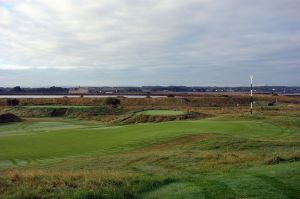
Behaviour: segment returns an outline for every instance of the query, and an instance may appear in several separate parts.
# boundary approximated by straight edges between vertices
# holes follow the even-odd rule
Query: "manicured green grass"
[[[182,115],[186,113],[184,111],[176,110],[146,110],[148,111],[144,111],[137,113],[140,114],[144,115],[157,116],[171,116]]]
[[[64,157],[70,155],[81,155],[89,153],[109,153],[134,149],[156,143],[162,140],[190,134],[217,133],[245,137],[265,137],[293,135],[293,132],[270,123],[253,121],[224,121],[203,120],[199,121],[185,121],[169,122],[154,124],[143,124],[122,126],[106,127],[101,127],[71,128],[64,128],[69,126],[59,123],[34,123],[29,126],[18,125],[27,132],[32,128],[33,133],[38,128],[48,132],[37,134],[19,135],[9,136],[0,136],[0,142],[1,149],[0,152],[0,160],[18,159],[19,160],[28,160],[45,159],[59,157]],[[12,124],[14,127],[7,126],[0,130],[0,134],[4,134],[10,128],[16,128],[17,124]],[[55,128],[61,128],[56,131]]]
[[[15,135],[21,135],[19,134],[26,135],[36,133],[42,133],[51,131],[56,130],[69,129],[73,129],[86,127],[86,124],[84,124],[78,121],[28,121],[24,121],[26,122],[8,124],[0,125],[0,136]]]

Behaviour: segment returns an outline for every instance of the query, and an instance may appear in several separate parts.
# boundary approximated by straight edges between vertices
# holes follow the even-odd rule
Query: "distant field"
[[[144,111],[137,113],[140,114],[144,115],[157,116],[173,116],[185,114],[185,112],[184,111],[176,110],[146,110],[148,111]]]

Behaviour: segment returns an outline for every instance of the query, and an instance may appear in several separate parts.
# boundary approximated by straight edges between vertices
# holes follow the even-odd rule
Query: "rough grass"
[[[78,106],[74,105],[73,106],[71,105],[32,105],[30,106],[22,106],[23,108],[36,109],[42,109],[57,108],[77,108],[81,109],[90,108],[95,108],[98,106],[84,106],[76,105]]]
[[[79,118],[88,120],[92,119],[97,120],[101,120],[106,116],[115,116],[119,115],[123,113],[123,110],[120,108],[114,108],[102,105],[103,106],[83,106],[61,105],[35,105],[33,106],[28,106],[8,107],[0,108],[0,114],[1,112],[5,113],[9,112],[21,117],[34,117],[38,118],[45,117],[58,117]]]
[[[142,177],[134,175],[130,175],[114,171],[106,171],[100,172],[92,171],[80,171],[70,172],[66,171],[62,172],[55,171],[49,172],[38,170],[30,171],[32,170],[23,171],[11,170],[13,171],[5,172],[0,178],[0,193],[2,197],[7,198],[76,198],[80,199],[85,198],[135,198],[143,192],[147,192],[172,182],[170,179],[161,177]]]
[[[184,111],[176,110],[146,110],[148,111],[144,111],[137,113],[140,114],[144,115],[157,116],[171,116],[182,115],[186,113]]]

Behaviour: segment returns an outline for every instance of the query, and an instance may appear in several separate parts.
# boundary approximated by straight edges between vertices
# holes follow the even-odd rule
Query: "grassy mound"
[[[195,112],[191,112],[187,113],[183,111],[163,110],[151,110],[147,111],[143,111],[126,118],[126,119],[118,122],[121,124],[130,124],[139,123],[158,122],[162,122],[180,120],[197,119],[201,119],[209,117],[211,115]]]
[[[130,124],[139,123],[158,122],[162,122],[179,120],[196,119],[203,119],[209,117],[210,117],[210,115],[202,113],[196,112],[187,112],[179,110],[145,110],[147,111],[142,111],[135,114],[132,114],[124,119],[124,118],[116,123],[121,124]]]
[[[121,109],[112,108],[107,106],[77,106],[55,105],[39,105],[37,106],[22,106],[9,110],[13,113],[19,116],[24,117],[62,117],[79,118],[83,118],[87,119],[91,118],[95,118],[108,115],[117,115],[123,112],[122,111]]]
[[[22,121],[21,118],[15,115],[10,113],[8,113],[0,115],[0,123],[9,123],[16,122],[20,122]]]
[[[148,111],[143,111],[138,113],[138,115],[142,115],[157,116],[173,116],[182,115],[186,113],[186,112],[178,110],[146,110]]]

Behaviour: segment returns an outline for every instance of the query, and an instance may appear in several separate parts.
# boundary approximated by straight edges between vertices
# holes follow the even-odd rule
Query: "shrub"
[[[66,108],[59,108],[52,110],[50,114],[52,116],[50,117],[55,117],[64,116],[66,113],[68,109]]]
[[[7,99],[6,104],[9,106],[15,106],[19,105],[19,100],[17,99]]]
[[[147,92],[146,94],[146,98],[151,98],[151,92]]]
[[[19,119],[19,117],[15,115],[10,113],[8,113],[0,115],[0,123],[5,123],[16,122],[20,122],[22,121],[20,117]]]
[[[276,102],[274,101],[270,102],[269,101],[268,106],[275,106],[276,104]]]
[[[112,97],[107,97],[105,101],[105,104],[111,106],[115,108],[119,106],[120,104],[120,100],[118,98]]]
[[[191,102],[190,99],[184,97],[183,99],[182,97],[182,102],[187,103]]]

